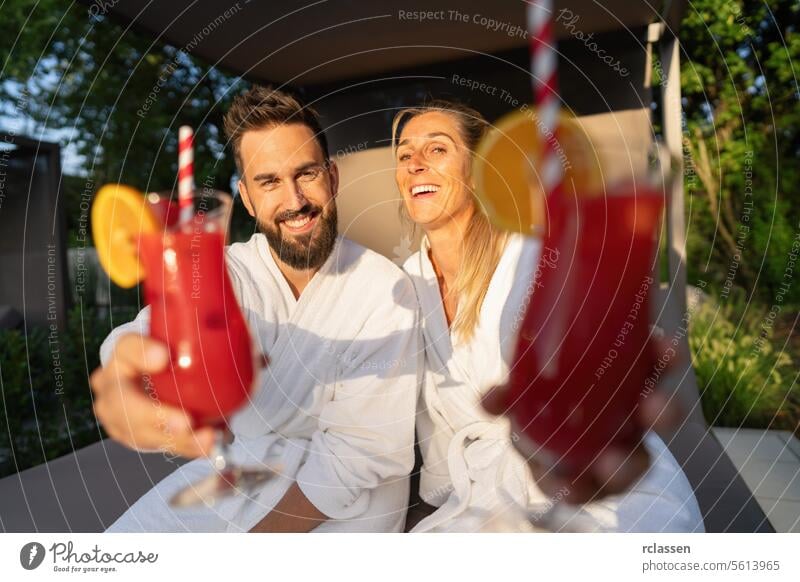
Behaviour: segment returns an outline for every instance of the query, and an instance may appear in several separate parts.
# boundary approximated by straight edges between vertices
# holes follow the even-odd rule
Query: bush
[[[793,381],[795,375],[791,358],[773,343],[771,327],[766,325],[765,310],[743,305],[741,301],[734,301],[721,307],[707,300],[695,310],[691,317],[689,342],[705,417],[711,425],[734,427],[768,428],[796,430],[800,421],[800,391]]]
[[[32,328],[26,335],[20,330],[0,330],[0,477],[9,475],[63,455],[101,439],[104,435],[94,418],[88,377],[99,363],[99,346],[111,329],[111,318],[99,317],[97,310],[78,305],[69,312],[65,329],[58,332],[57,343],[51,343],[47,328]],[[136,313],[135,307],[113,310],[114,327],[133,318]]]

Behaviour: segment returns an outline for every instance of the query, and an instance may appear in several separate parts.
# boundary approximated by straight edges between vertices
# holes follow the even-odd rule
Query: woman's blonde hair
[[[473,193],[472,200],[475,207],[475,211],[464,233],[462,249],[462,262],[452,290],[459,298],[457,312],[452,324],[452,329],[458,339],[465,342],[472,338],[479,321],[481,308],[491,280],[501,257],[506,241],[506,233],[494,227],[490,222]],[[433,111],[438,111],[452,116],[458,123],[462,138],[472,155],[488,127],[488,122],[479,112],[463,104],[447,100],[437,99],[428,102],[420,106],[401,110],[395,115],[392,126],[392,145],[396,148],[403,126],[414,117]],[[406,212],[405,205],[401,204],[400,213],[404,223],[416,227]],[[470,175],[472,160],[470,159]]]

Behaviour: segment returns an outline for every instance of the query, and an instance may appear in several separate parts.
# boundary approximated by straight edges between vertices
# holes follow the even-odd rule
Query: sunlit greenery
[[[692,314],[689,340],[693,364],[697,378],[705,417],[712,424],[731,427],[767,427],[794,430],[800,421],[800,386],[796,383],[797,371],[783,345],[776,341],[763,309],[745,305],[740,301],[730,302],[722,307],[710,300],[701,304]]]

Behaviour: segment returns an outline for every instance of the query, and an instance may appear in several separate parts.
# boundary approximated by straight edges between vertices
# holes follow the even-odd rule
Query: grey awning
[[[162,41],[186,49],[194,55],[255,81],[315,85],[373,76],[392,71],[465,58],[482,53],[497,53],[527,46],[527,41],[521,32],[525,25],[525,4],[520,0],[502,0],[488,3],[480,0],[443,1],[331,0],[308,1],[290,0],[278,2],[234,0],[210,1],[182,0],[154,2],[150,0],[123,0],[108,7],[112,15]],[[587,34],[639,28],[675,11],[675,5],[685,2],[612,0],[565,0],[557,3],[556,10],[568,10],[579,17],[570,28]],[[560,37],[571,36],[564,26],[570,14],[564,11],[558,30]]]

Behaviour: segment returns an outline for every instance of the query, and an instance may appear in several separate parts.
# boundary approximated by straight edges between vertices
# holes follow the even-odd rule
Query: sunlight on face
[[[411,219],[426,230],[434,230],[457,218],[463,213],[472,211],[473,203],[470,184],[471,176],[471,154],[463,140],[457,118],[450,114],[438,111],[432,111],[418,115],[407,122],[400,135],[396,155],[396,183],[402,195],[406,209]]]
[[[316,268],[328,257],[335,241],[337,226],[336,208],[334,199],[338,185],[338,174],[335,164],[327,160],[311,129],[304,124],[284,124],[246,132],[242,138],[240,149],[244,173],[239,185],[243,201],[249,213],[256,218],[259,229],[266,237],[271,247],[284,262],[295,268]]]

